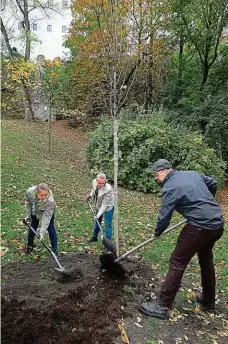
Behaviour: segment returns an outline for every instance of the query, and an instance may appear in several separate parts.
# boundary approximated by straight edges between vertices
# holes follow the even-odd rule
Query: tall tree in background
[[[1,6],[1,11],[3,15],[1,20],[1,30],[5,43],[8,53],[9,59],[16,58],[22,58],[26,61],[30,60],[32,42],[33,42],[35,38],[31,32],[31,20],[34,10],[38,10],[40,14],[40,18],[49,17],[53,11],[60,13],[58,6],[56,3],[51,4],[51,2],[44,0],[17,0],[11,1],[7,0],[3,0]],[[9,34],[10,28],[7,27],[8,22],[6,17],[4,17],[4,13],[10,10],[15,15],[15,19],[20,18],[21,27],[23,32],[23,39],[25,44],[24,53],[23,55],[18,54],[17,50],[13,47],[12,47]],[[25,120],[30,121],[34,120],[34,114],[32,109],[31,100],[31,95],[27,84],[22,79],[20,84],[21,90],[24,106],[24,115]],[[5,18],[5,24],[3,18]],[[18,23],[15,21],[16,25]]]
[[[220,0],[216,1],[210,0],[206,1],[202,0],[196,0],[189,2],[184,2],[180,0],[179,5],[183,11],[182,14],[182,19],[187,31],[188,37],[195,48],[200,60],[202,68],[202,87],[206,84],[210,70],[214,64],[218,56],[219,43],[220,43],[224,29],[228,27],[228,13],[227,0]]]

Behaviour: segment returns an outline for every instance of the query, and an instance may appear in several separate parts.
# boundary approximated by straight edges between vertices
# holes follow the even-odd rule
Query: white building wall
[[[47,10],[48,17],[44,12],[39,9],[36,9],[30,12],[29,17],[32,35],[34,39],[32,42],[31,59],[36,59],[38,55],[43,55],[48,59],[52,60],[56,57],[64,58],[69,52],[69,50],[62,46],[70,26],[72,18],[70,6],[71,4],[71,0],[49,0],[55,10]],[[23,36],[23,28],[20,27],[23,20],[23,16],[17,6],[15,0],[9,0],[2,13],[2,18],[9,35],[11,47],[16,47],[19,53],[23,55],[25,46]],[[33,0],[28,0],[29,4],[33,4]],[[66,33],[63,32],[63,27],[66,27]],[[48,31],[48,26],[51,27],[51,31]],[[47,5],[47,0],[42,1]],[[23,0],[20,1],[23,7]]]

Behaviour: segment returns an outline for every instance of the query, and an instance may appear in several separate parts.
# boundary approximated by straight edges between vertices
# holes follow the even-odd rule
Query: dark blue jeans
[[[112,221],[114,210],[114,206],[112,209],[104,213],[105,222],[106,236],[107,238],[111,240],[112,236]],[[100,230],[96,220],[94,227],[94,231],[93,236],[96,237],[97,237]],[[101,224],[103,217],[103,215],[101,215],[98,219],[99,223]],[[98,212],[98,210],[96,210],[96,215]]]
[[[56,231],[54,225],[54,213],[51,219],[48,228],[49,238],[50,238],[52,249],[55,253],[57,250],[57,238]],[[31,227],[36,231],[38,227],[39,223],[39,219],[34,215],[32,215],[31,218],[32,222],[31,223]],[[33,247],[33,245],[35,234],[30,230],[29,229],[28,238],[28,246]]]

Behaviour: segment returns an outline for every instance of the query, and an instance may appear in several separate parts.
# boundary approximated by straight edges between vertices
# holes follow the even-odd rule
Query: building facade
[[[69,50],[63,46],[65,40],[72,20],[71,8],[72,0],[42,0],[38,1],[34,0],[26,0],[28,4],[30,28],[31,34],[31,59],[35,60],[39,55],[43,55],[45,58],[53,60],[55,57],[59,57],[63,58],[69,55]],[[20,9],[15,0],[6,1],[2,13],[2,19],[6,28],[11,47],[15,47],[20,54],[24,56],[25,42],[24,17]],[[20,0],[22,11],[24,7],[24,0]]]

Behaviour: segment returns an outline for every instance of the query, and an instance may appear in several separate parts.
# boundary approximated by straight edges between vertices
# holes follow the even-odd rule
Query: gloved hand
[[[23,220],[30,225],[31,225],[31,221],[32,222],[30,217],[26,216]]]
[[[86,200],[88,203],[92,198],[92,196],[91,195],[87,195]]]

